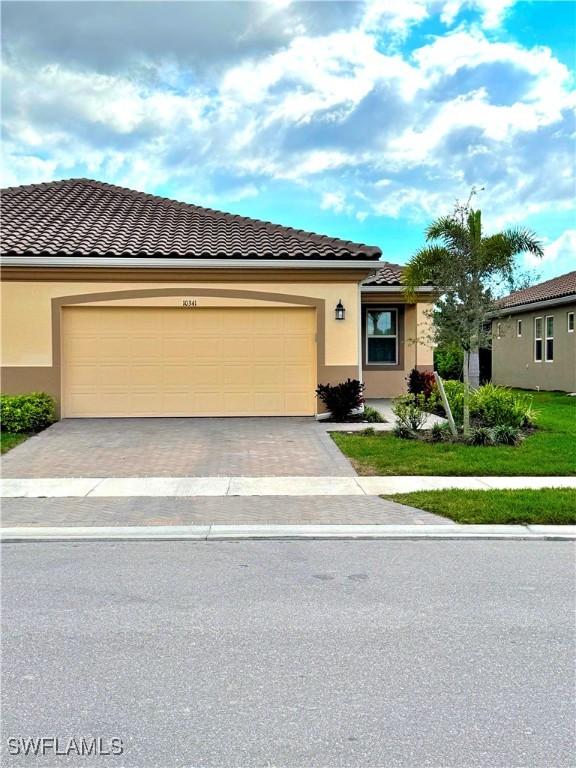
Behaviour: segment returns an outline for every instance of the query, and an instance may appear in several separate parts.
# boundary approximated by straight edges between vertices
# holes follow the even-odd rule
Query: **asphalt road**
[[[178,542],[14,544],[2,546],[3,649],[2,766],[174,766],[339,768],[412,767],[562,768],[576,765],[574,546],[569,542],[306,541],[302,542]],[[8,738],[57,737],[64,752],[71,737],[101,737],[104,751],[113,737],[123,740],[122,756],[9,756]]]

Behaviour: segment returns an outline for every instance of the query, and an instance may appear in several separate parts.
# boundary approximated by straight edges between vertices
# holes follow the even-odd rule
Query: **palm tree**
[[[435,314],[435,336],[439,340],[458,344],[464,351],[463,373],[465,393],[465,406],[468,402],[469,387],[479,387],[479,351],[486,315],[494,306],[494,292],[499,284],[513,285],[515,269],[515,257],[527,251],[542,258],[543,249],[533,232],[523,228],[513,228],[485,237],[482,232],[481,211],[470,208],[468,204],[458,205],[451,216],[441,217],[429,225],[426,231],[427,245],[417,251],[408,262],[404,274],[404,292],[408,300],[414,301],[416,286],[431,285],[435,287],[437,306]],[[469,430],[469,409],[465,407],[464,430],[466,434]]]

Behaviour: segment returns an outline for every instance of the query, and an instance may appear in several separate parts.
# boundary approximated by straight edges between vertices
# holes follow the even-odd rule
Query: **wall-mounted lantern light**
[[[335,316],[336,320],[344,320],[345,318],[345,311],[346,311],[342,303],[341,298],[335,308]]]

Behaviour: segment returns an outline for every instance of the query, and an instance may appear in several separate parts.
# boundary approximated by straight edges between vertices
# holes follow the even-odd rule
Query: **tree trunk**
[[[470,433],[470,353],[468,350],[464,350],[463,367],[463,381],[464,385],[463,400],[463,433],[465,437],[468,437]]]
[[[478,347],[470,349],[469,360],[469,384],[472,389],[477,389],[480,385],[480,376],[479,353]]]

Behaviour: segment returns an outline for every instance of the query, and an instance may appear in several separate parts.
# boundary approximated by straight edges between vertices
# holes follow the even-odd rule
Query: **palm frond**
[[[427,241],[439,240],[444,244],[446,248],[457,249],[461,249],[468,242],[469,234],[466,227],[453,217],[449,216],[447,217],[441,217],[437,219],[428,226],[425,233]]]
[[[494,269],[509,273],[513,271],[515,257],[524,252],[529,252],[540,257],[544,256],[541,245],[532,232],[524,229],[510,229],[483,239],[482,244],[482,267],[485,271]]]
[[[503,237],[505,237],[509,243],[514,255],[518,255],[522,253],[528,252],[539,257],[544,257],[544,251],[541,243],[534,232],[526,228],[518,227],[508,229],[501,233]]]
[[[425,285],[436,285],[438,276],[442,271],[446,263],[450,261],[451,257],[450,251],[445,247],[437,245],[432,245],[421,248],[411,257],[406,266],[403,273],[403,290],[407,300],[413,301],[415,297],[415,290],[418,286]]]

